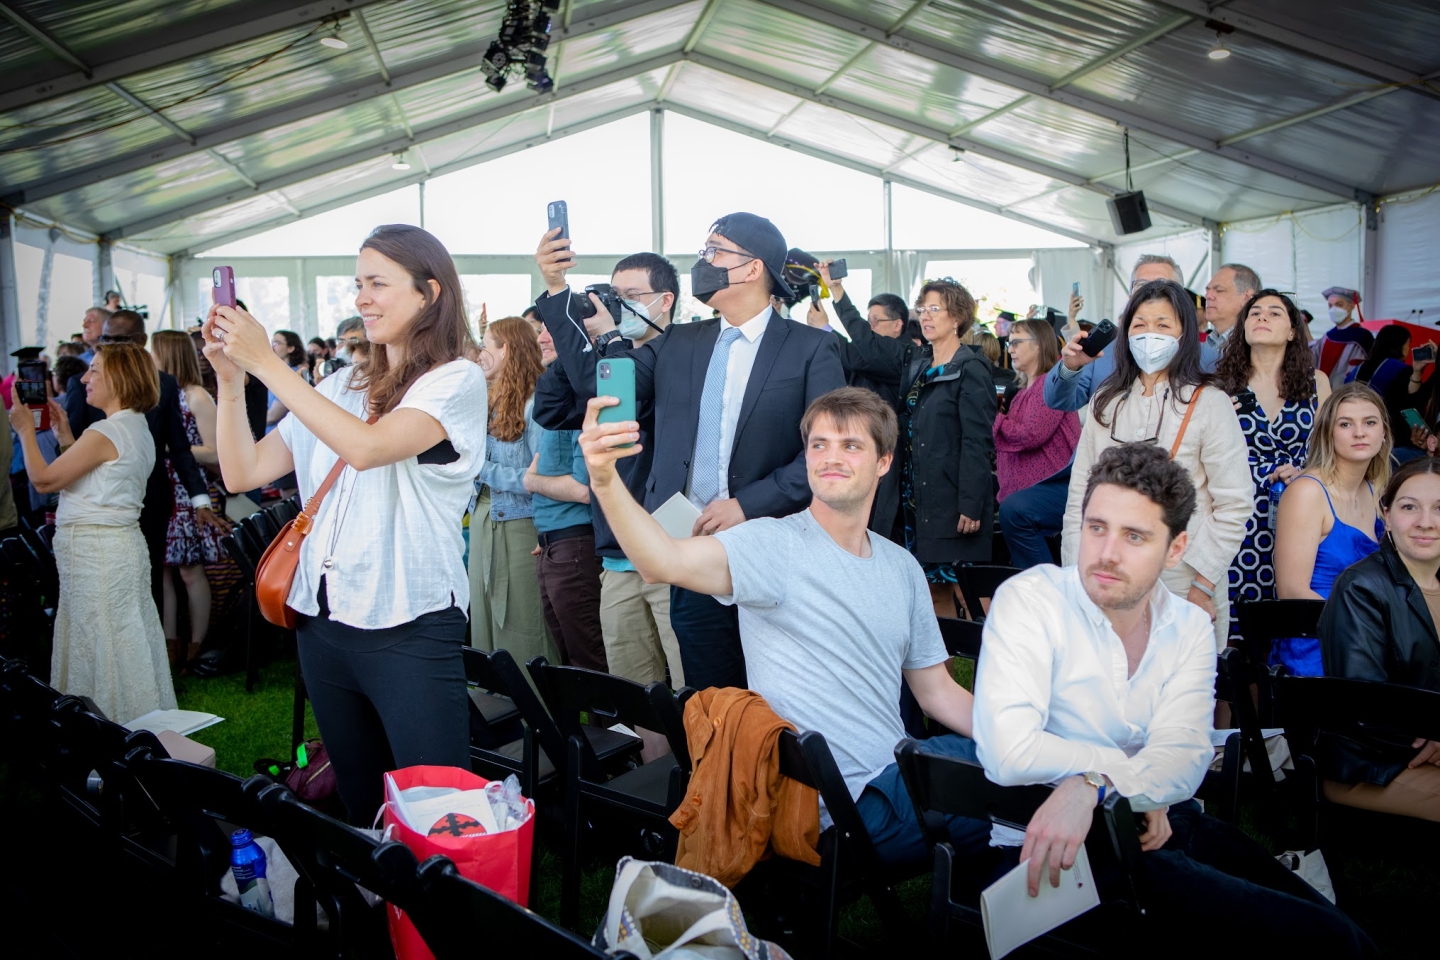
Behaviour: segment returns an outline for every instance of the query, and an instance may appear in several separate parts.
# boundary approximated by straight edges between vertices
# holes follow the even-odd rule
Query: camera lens
[[[598,374],[600,379],[607,380],[610,378],[611,368],[608,363],[601,363],[598,367]]]
[[[213,283],[218,286],[220,283],[220,275],[219,270],[217,267],[212,273]]]

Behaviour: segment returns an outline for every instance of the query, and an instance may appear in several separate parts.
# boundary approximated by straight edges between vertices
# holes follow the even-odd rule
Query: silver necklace
[[[347,466],[342,469],[340,480],[341,489],[339,493],[342,503],[337,507],[338,513],[331,532],[329,548],[321,567],[328,571],[334,568],[334,556],[338,543],[339,532],[344,521],[347,516],[357,480],[351,480],[348,497],[346,494],[344,482],[347,474],[356,473]]]

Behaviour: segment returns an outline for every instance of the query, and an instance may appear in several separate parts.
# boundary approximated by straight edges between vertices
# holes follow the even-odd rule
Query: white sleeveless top
[[[56,526],[87,524],[107,526],[124,526],[138,522],[148,480],[155,464],[155,446],[144,414],[126,409],[90,425],[87,429],[96,431],[111,440],[119,454],[116,459],[100,464],[60,492],[56,515]]]

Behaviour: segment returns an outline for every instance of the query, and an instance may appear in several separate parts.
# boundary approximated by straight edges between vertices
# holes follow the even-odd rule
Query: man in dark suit
[[[608,310],[594,297],[598,313],[583,325],[574,312],[541,310],[565,370],[586,372],[578,377],[577,401],[583,405],[594,393],[594,367],[601,355],[634,360],[637,404],[654,403],[654,460],[645,488],[644,507],[651,512],[680,492],[701,511],[693,535],[710,535],[755,517],[782,517],[807,508],[811,497],[798,423],[811,401],[846,384],[834,336],[777,315],[770,306],[771,293],[792,294],[783,274],[788,247],[778,229],[768,220],[750,213],[735,213],[717,220],[691,273],[692,295],[718,310],[721,318],[673,326],[663,335],[636,348],[623,338]],[[674,588],[670,618],[679,643],[686,684],[698,688],[747,685],[736,611],[707,595]],[[571,297],[563,275],[573,263],[569,240],[546,236],[536,254],[550,297]]]
[[[162,579],[164,564],[166,533],[175,504],[175,496],[165,463],[167,457],[173,463],[201,523],[227,529],[226,524],[213,511],[205,480],[192,454],[179,403],[179,385],[172,375],[159,371],[160,401],[146,415],[156,452],[155,465],[148,481],[139,523],[150,555],[152,593],[158,610],[162,605]],[[144,347],[148,339],[143,318],[131,310],[118,310],[105,319],[99,344],[132,343]],[[77,384],[78,378],[72,378],[72,385],[67,385],[65,406],[73,435],[77,438],[90,424],[105,418],[103,412],[86,404],[84,387]]]

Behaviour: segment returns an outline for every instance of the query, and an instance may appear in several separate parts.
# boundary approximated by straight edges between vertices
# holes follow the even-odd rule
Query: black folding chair
[[[136,831],[126,838],[131,853],[145,859],[165,859],[178,874],[177,892],[183,899],[176,913],[192,918],[197,929],[204,928],[208,939],[225,943],[229,932],[264,938],[275,945],[303,948],[310,955],[324,955],[323,938],[317,933],[313,905],[307,923],[303,917],[293,925],[247,909],[222,897],[221,880],[230,867],[231,833],[238,828],[250,829],[256,837],[272,833],[258,805],[243,793],[243,782],[232,774],[170,758],[151,733],[138,730],[127,739],[127,751],[122,763],[126,812],[133,817],[140,814],[139,804],[149,803],[153,827]]]
[[[580,668],[549,664],[542,656],[530,660],[528,668],[566,740],[566,838],[561,891],[561,923],[574,930],[579,918],[579,879],[585,822],[595,809],[640,828],[640,842],[626,851],[673,862],[679,835],[667,818],[683,801],[692,767],[683,725],[683,701],[692,691],[683,689],[678,699],[662,681],[647,686],[621,677]],[[601,720],[651,730],[667,738],[671,753],[616,774],[602,762],[594,746],[594,734],[587,730]],[[605,730],[609,737],[627,737],[638,749],[640,741],[616,730]],[[588,715],[590,724],[582,722],[582,714]]]
[[[941,636],[950,657],[958,657],[978,663],[983,635],[983,623],[976,621],[945,617],[938,617]]]
[[[44,595],[53,607],[58,597],[58,572],[52,546],[38,530],[22,525],[18,530],[18,536],[30,549],[39,562],[40,585]]]
[[[892,942],[905,936],[903,909],[892,885],[907,877],[883,866],[825,739],[817,730],[800,734],[782,730],[778,743],[780,774],[816,789],[833,823],[819,837],[820,866],[816,866],[776,856],[761,861],[737,887],[737,894],[751,910],[798,898],[799,923],[779,933],[792,934],[823,958],[833,957],[842,943],[838,928],[840,910],[863,895],[869,896]],[[846,948],[859,949],[847,941]]]
[[[469,708],[472,751],[477,750],[487,751],[522,738],[524,731],[520,710],[508,692],[508,688],[491,661],[491,655],[472,647],[462,647],[470,703]]]
[[[371,905],[358,889],[359,885],[420,918],[432,908],[419,893],[415,856],[400,842],[379,843],[373,836],[331,818],[300,801],[289,789],[265,776],[256,775],[243,782],[242,793],[259,807],[267,819],[271,834],[304,881],[296,887],[295,912],[297,926],[315,924],[315,904],[325,911],[328,922],[326,955],[348,958],[386,960],[393,957],[388,935],[388,923],[383,902]]]
[[[925,836],[935,853],[929,920],[932,943],[938,947],[949,946],[949,931],[953,919],[980,926],[979,892],[974,867],[958,861],[945,825],[945,816],[961,816],[1023,829],[1052,792],[1049,786],[1000,787],[987,779],[981,765],[953,757],[924,753],[922,743],[907,738],[896,747],[897,762]],[[1093,864],[1108,860],[1119,867],[1124,880],[1119,896],[1103,901],[1100,909],[1116,915],[1118,922],[1136,921],[1144,916],[1147,879],[1135,819],[1127,799],[1112,791],[1097,809],[1085,847]],[[1099,953],[1104,945],[1072,941],[1063,927],[1043,938],[1064,953]]]
[[[985,619],[985,607],[982,601],[988,601],[1003,582],[1021,571],[1015,567],[989,564],[969,564],[956,567],[957,585],[968,609],[969,617],[972,621],[981,622]]]
[[[418,873],[420,888],[432,908],[423,920],[414,917],[417,928],[439,960],[474,960],[478,944],[500,957],[534,957],[546,960],[600,960],[604,958],[634,958],[629,952],[608,954],[533,912],[461,876],[452,861],[435,855],[421,864]]]
[[[1271,681],[1271,669],[1264,666],[1254,667],[1241,649],[1232,647],[1223,651],[1217,659],[1216,700],[1229,704],[1238,728],[1228,735],[1223,748],[1221,772],[1208,772],[1198,794],[1206,801],[1208,812],[1233,823],[1238,814],[1244,767],[1248,764],[1250,769],[1249,782],[1256,800],[1267,802],[1274,797],[1276,782],[1252,693],[1252,685],[1258,685],[1257,675],[1264,674],[1267,686]]]
[[[1258,723],[1262,726],[1279,726],[1275,710],[1275,692],[1271,674],[1266,669],[1274,641],[1285,638],[1318,638],[1318,623],[1324,608],[1323,600],[1273,600],[1255,601],[1241,600],[1236,605],[1236,616],[1243,649],[1252,668],[1250,677],[1258,692]]]
[[[1440,692],[1401,685],[1340,678],[1282,676],[1277,680],[1279,705],[1294,766],[1293,776],[1308,841],[1322,850],[1338,893],[1344,896],[1345,862],[1352,852],[1375,849],[1378,840],[1398,856],[1410,851],[1424,855],[1427,864],[1440,849],[1440,825],[1410,817],[1361,810],[1328,801],[1323,793],[1325,740],[1373,740],[1377,735],[1392,743],[1409,742],[1412,737],[1440,741]],[[1378,838],[1394,838],[1390,844]]]
[[[0,655],[22,659],[35,665],[35,672],[48,680],[57,592],[45,592],[43,564],[26,542],[17,535],[0,539],[0,603],[3,607],[4,629],[0,631]]]

